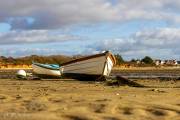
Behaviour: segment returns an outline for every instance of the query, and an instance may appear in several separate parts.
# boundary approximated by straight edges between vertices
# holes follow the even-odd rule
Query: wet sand
[[[124,86],[117,87],[115,86],[108,86],[103,83],[95,82],[87,82],[71,80],[48,80],[36,81],[8,79],[0,79],[0,120],[180,120],[180,81],[163,81],[155,80],[137,80],[135,81],[152,87],[144,88],[140,88]]]

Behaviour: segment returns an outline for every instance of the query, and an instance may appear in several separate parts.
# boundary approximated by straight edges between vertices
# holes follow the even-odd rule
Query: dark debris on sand
[[[106,84],[110,86],[125,86],[125,85],[133,87],[147,87],[145,86],[130,80],[121,76],[116,76],[115,79],[113,79],[107,80]]]

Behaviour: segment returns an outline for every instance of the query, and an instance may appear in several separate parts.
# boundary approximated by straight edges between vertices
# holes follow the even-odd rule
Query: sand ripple
[[[27,81],[5,80],[1,80],[0,85],[0,120],[65,120],[128,120],[180,120],[180,88],[159,88],[156,90],[154,90],[158,88],[137,88],[125,86],[119,87],[114,87],[106,86],[100,83],[88,83],[76,81],[59,81],[61,80],[53,81],[48,80],[44,81]]]

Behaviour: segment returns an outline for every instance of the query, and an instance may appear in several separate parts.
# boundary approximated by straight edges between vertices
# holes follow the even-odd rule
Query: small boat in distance
[[[82,80],[104,80],[106,76],[109,76],[111,72],[113,65],[117,64],[116,63],[116,60],[112,53],[108,51],[105,51],[105,52],[98,54],[93,55],[84,57],[78,59],[72,60],[72,61],[61,64],[60,71],[64,77],[77,79]]]
[[[41,78],[60,78],[61,74],[59,70],[59,65],[55,64],[45,64],[37,63],[33,62],[32,64],[33,72],[34,74]]]

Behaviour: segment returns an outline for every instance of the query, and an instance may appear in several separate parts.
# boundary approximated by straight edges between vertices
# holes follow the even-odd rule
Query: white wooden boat
[[[68,77],[69,77],[82,80],[92,80],[97,79],[101,77],[105,77],[110,75],[113,65],[117,64],[116,63],[116,60],[114,56],[108,51],[106,51],[106,52],[98,54],[85,57],[73,60],[69,62],[61,64],[60,70],[63,76]]]
[[[44,64],[38,63],[34,63],[32,64],[33,72],[34,74],[42,78],[59,78],[61,74],[60,73],[59,69],[59,65],[53,64]]]

